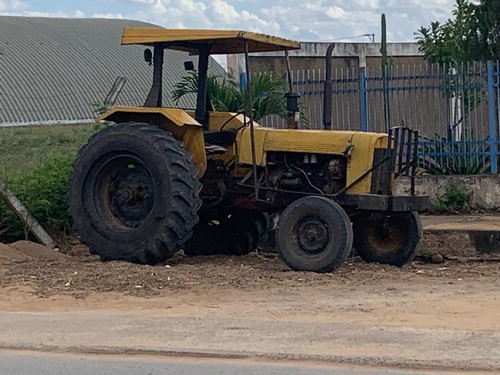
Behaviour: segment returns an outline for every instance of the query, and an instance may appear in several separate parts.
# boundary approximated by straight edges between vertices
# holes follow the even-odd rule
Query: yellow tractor
[[[421,234],[421,224],[416,211],[427,209],[428,197],[414,195],[414,170],[418,135],[408,128],[395,128],[387,134],[351,131],[276,129],[261,126],[254,121],[250,96],[247,110],[235,113],[213,111],[207,91],[209,55],[245,53],[248,83],[251,78],[248,61],[249,52],[284,51],[288,61],[288,51],[301,48],[298,42],[250,32],[211,30],[176,30],[149,28],[128,28],[123,31],[122,44],[138,44],[147,46],[144,56],[153,66],[153,84],[143,107],[115,107],[97,119],[115,123],[97,132],[79,152],[70,181],[70,214],[83,243],[104,260],[121,260],[149,264],[160,263],[182,248],[189,255],[221,253],[245,254],[254,250],[271,225],[270,216],[280,214],[274,236],[280,256],[291,269],[329,273],[341,265],[353,248],[366,261],[400,266],[413,259]],[[198,56],[198,87],[196,109],[192,111],[162,107],[164,49],[183,51]],[[411,196],[392,195],[394,178],[402,174],[411,175]],[[287,93],[288,107],[292,121],[298,111],[296,93]],[[324,113],[332,110],[327,102]]]

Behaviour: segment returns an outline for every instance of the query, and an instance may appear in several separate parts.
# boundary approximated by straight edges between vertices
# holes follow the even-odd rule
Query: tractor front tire
[[[102,260],[123,260],[136,263],[155,264],[164,260],[183,247],[184,243],[192,236],[192,229],[198,221],[197,212],[201,205],[200,191],[201,185],[197,178],[197,167],[193,165],[191,155],[172,134],[152,125],[140,123],[123,123],[104,128],[90,138],[88,144],[81,149],[77,158],[73,165],[73,172],[70,178],[70,213],[76,230],[79,234],[82,242],[88,245],[91,252],[100,256]]]
[[[358,255],[366,262],[386,264],[396,266],[402,266],[412,261],[415,257],[420,239],[422,235],[422,226],[420,218],[416,212],[409,212],[405,213],[399,213],[389,214],[384,217],[371,216],[353,221],[354,237],[354,247]]]
[[[293,270],[302,271],[311,271],[321,273],[333,271],[345,261],[352,248],[353,240],[352,226],[349,217],[341,206],[329,199],[317,196],[310,196],[298,199],[289,205],[280,216],[275,235],[279,253],[284,262]]]

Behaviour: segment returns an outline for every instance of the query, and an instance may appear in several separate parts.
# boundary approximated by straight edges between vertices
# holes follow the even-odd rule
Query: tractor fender
[[[96,121],[111,121],[117,123],[132,122],[152,124],[172,133],[175,138],[182,141],[186,150],[188,150],[193,155],[193,162],[198,168],[198,178],[202,177],[206,170],[207,162],[203,132],[203,127],[200,123],[184,110],[176,108],[129,107],[114,107],[97,118]]]

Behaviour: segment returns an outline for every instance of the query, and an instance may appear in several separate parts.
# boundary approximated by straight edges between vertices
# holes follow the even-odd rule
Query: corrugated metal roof
[[[115,105],[130,105],[139,106],[143,104],[151,85],[152,70],[143,59],[143,46],[120,46],[123,27],[154,27],[154,25],[138,21],[101,19],[64,19],[0,16],[0,126],[13,125],[82,122],[91,120],[96,117],[95,104],[103,103],[117,76],[127,77],[127,82]],[[187,60],[194,60],[197,64],[197,57],[181,52],[167,50],[165,55],[164,96],[164,105],[173,105],[170,96],[173,86],[185,74],[183,62]],[[210,69],[212,74],[224,74],[224,69],[211,58]],[[191,98],[181,102],[179,106],[191,108],[195,105]]]

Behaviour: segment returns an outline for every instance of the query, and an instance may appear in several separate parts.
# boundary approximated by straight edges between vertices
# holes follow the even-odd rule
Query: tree
[[[500,0],[482,0],[477,8],[479,34],[482,46],[486,52],[485,59],[500,59]]]
[[[457,65],[464,62],[481,60],[500,59],[500,0],[481,0],[477,5],[468,0],[457,0],[451,18],[444,23],[432,22],[429,27],[421,27],[416,34],[416,39],[420,45],[420,49],[430,61],[442,64]]]
[[[500,0],[482,0],[473,2],[469,0],[456,0],[455,8],[452,13],[452,17],[442,24],[438,22],[431,22],[430,27],[421,27],[416,34],[416,39],[420,45],[420,49],[429,61],[440,65],[439,76],[443,91],[443,95],[448,101],[450,112],[452,116],[448,134],[445,138],[441,138],[426,146],[436,149],[436,154],[447,155],[446,159],[442,157],[438,164],[447,168],[458,166],[477,173],[477,168],[481,169],[486,162],[486,147],[484,142],[480,147],[474,138],[473,129],[470,125],[471,111],[483,102],[487,97],[485,90],[475,84],[478,79],[475,74],[478,65],[470,62],[500,59]],[[477,157],[481,153],[483,154],[481,158]],[[464,173],[464,169],[459,170]]]
[[[259,121],[265,116],[274,114],[284,118],[287,114],[285,97],[283,96],[288,84],[281,78],[268,73],[257,73],[251,77],[250,86],[252,97],[252,107],[254,111],[254,117],[255,121]],[[248,92],[246,88],[241,88],[236,81],[229,76],[219,77],[208,74],[208,91],[210,99],[215,110],[219,111],[232,112],[243,110],[247,110],[248,96]],[[196,93],[198,88],[198,75],[196,71],[192,71],[175,84],[172,94],[172,98],[176,104],[183,96]]]

